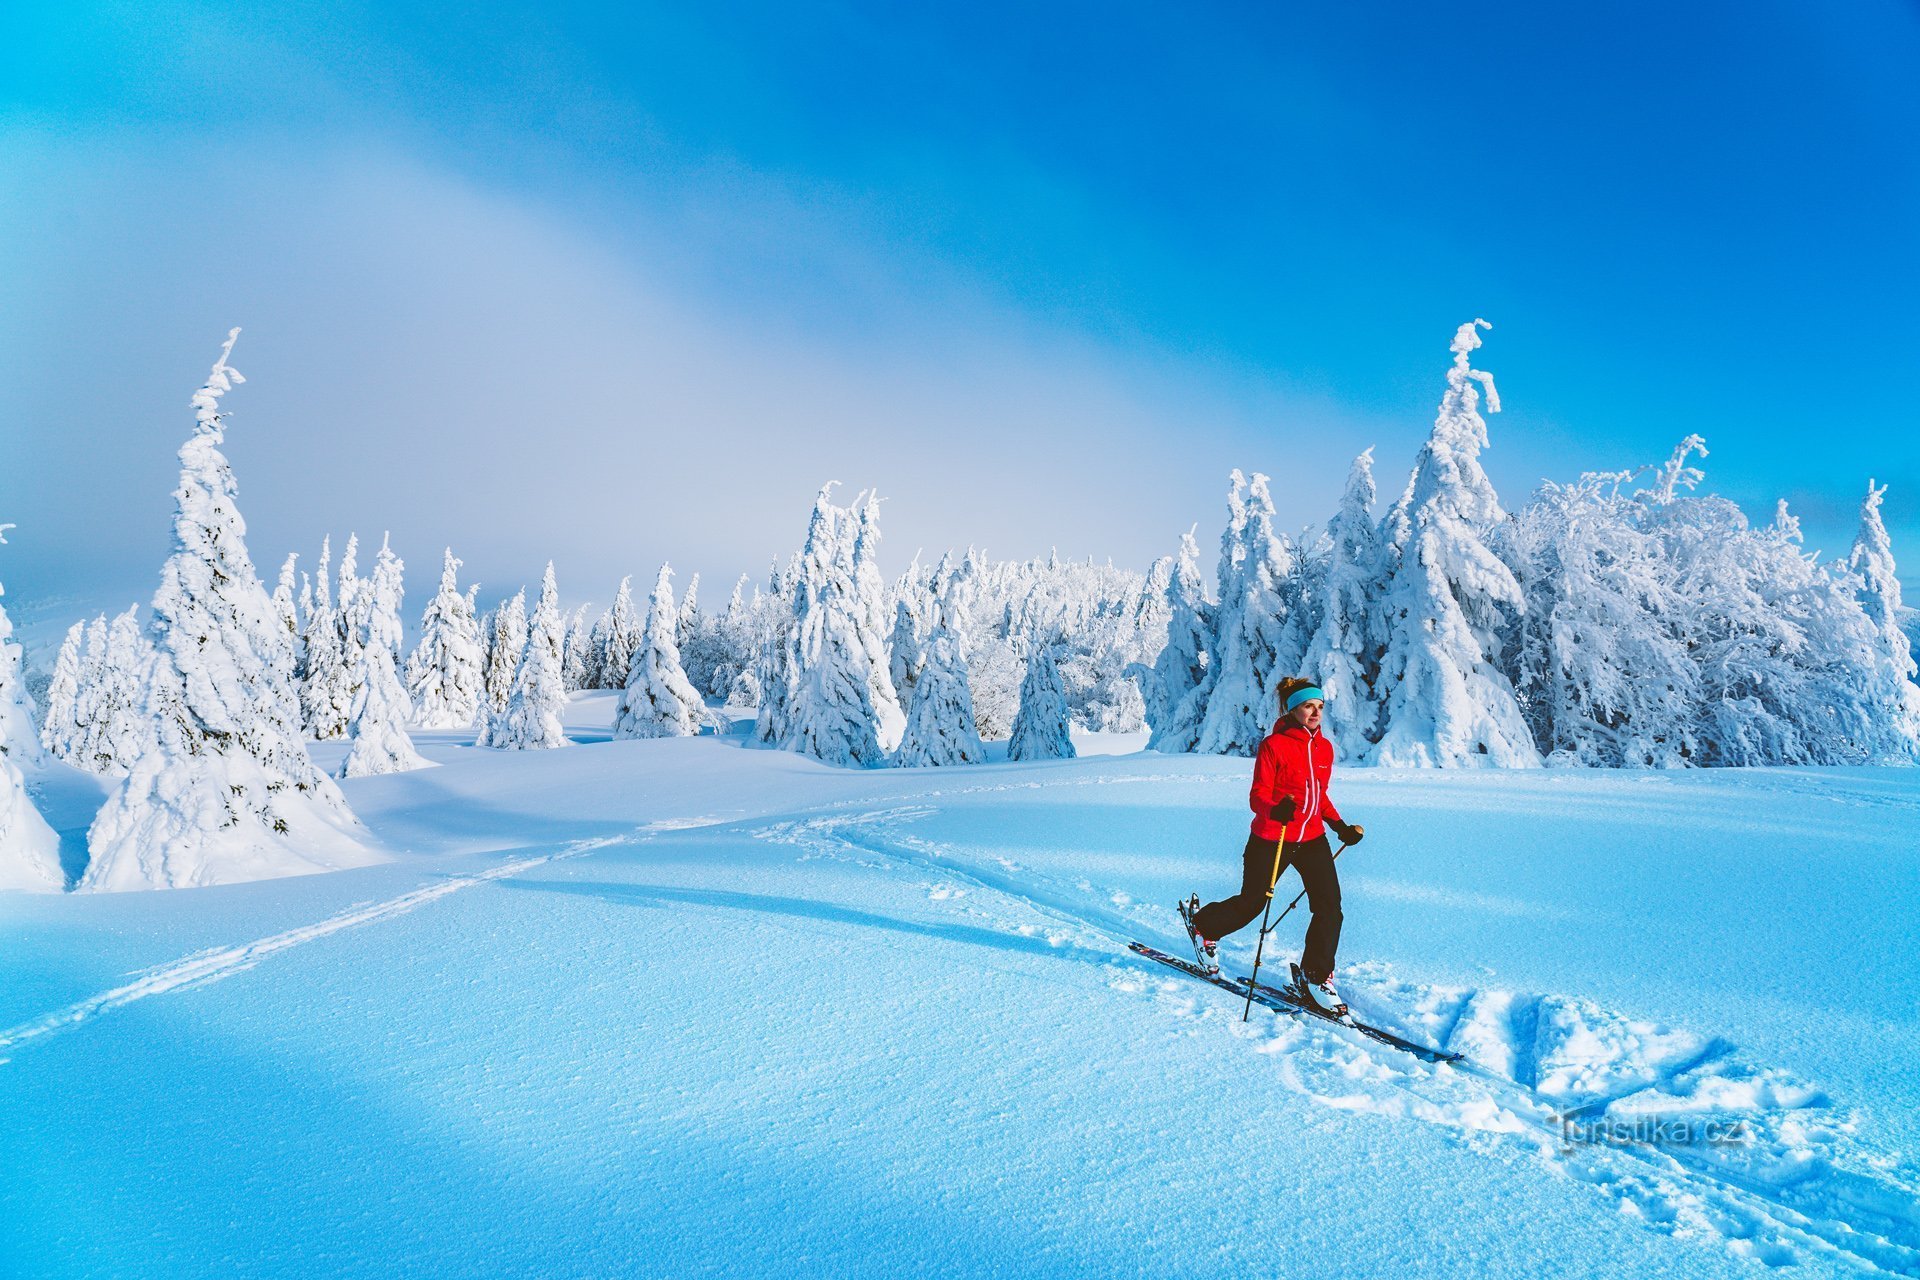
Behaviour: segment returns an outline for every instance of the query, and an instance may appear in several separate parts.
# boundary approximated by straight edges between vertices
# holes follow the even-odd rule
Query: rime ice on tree
[[[78,699],[86,653],[87,622],[72,623],[61,645],[46,693],[46,703],[38,739],[49,756],[71,764],[78,749],[81,730],[77,717]]]
[[[622,577],[613,604],[594,628],[594,645],[598,678],[597,688],[623,689],[627,682],[633,652],[640,639],[640,622],[633,608],[630,577]]]
[[[1180,554],[1172,566],[1165,593],[1169,609],[1166,642],[1151,667],[1151,678],[1144,681],[1149,693],[1145,710],[1151,733],[1149,749],[1182,753],[1195,747],[1204,711],[1204,693],[1211,641],[1212,608],[1205,596],[1205,584],[1198,567],[1198,549],[1193,529],[1182,536]]]
[[[456,574],[462,562],[445,549],[442,575],[437,593],[422,616],[420,639],[406,665],[407,682],[416,724],[425,729],[460,729],[473,727],[481,704],[484,655],[471,596],[459,592]]]
[[[303,675],[298,693],[306,734],[321,741],[345,738],[351,707],[340,613],[334,607],[329,579],[331,556],[330,537],[324,538],[314,583],[314,600],[308,613],[302,639]]]
[[[1020,691],[1020,704],[1008,743],[1007,760],[1014,761],[1075,758],[1077,752],[1071,740],[1068,708],[1052,644],[1041,644],[1030,655]]]
[[[1196,745],[1199,752],[1252,756],[1278,715],[1273,692],[1299,655],[1281,652],[1287,613],[1282,591],[1293,570],[1294,554],[1289,540],[1274,529],[1274,511],[1266,476],[1256,473],[1247,488],[1244,504],[1239,499],[1241,476],[1236,470],[1230,503],[1235,516],[1228,529],[1238,526],[1241,544],[1233,550],[1231,578],[1222,570],[1223,589],[1217,612],[1217,638],[1208,672],[1207,708]]]
[[[193,398],[197,427],[182,448],[173,548],[152,604],[153,660],[147,701],[157,747],[140,758],[100,811],[89,833],[90,862],[80,888],[92,890],[186,887],[314,872],[373,861],[362,829],[334,784],[312,764],[303,745],[296,691],[282,680],[286,633],[247,553],[232,471],[219,449],[224,434],[218,401],[240,376],[226,364],[238,329],[231,334],[205,386]]]
[[[493,612],[485,629],[487,648],[483,673],[480,715],[481,730],[476,744],[483,747],[499,745],[492,740],[498,720],[505,712],[527,641],[527,627],[524,588]]]
[[[679,615],[673,597],[670,566],[663,564],[657,577],[639,642],[631,654],[628,681],[620,699],[612,736],[621,739],[680,737],[695,735],[706,716],[705,705],[681,668],[677,637]]]
[[[1909,639],[1900,622],[1904,610],[1891,541],[1880,512],[1886,489],[1870,480],[1862,503],[1860,527],[1847,564],[1860,580],[1858,599],[1878,637],[1874,693],[1882,708],[1888,740],[1887,755],[1908,761],[1920,754],[1920,689],[1915,683],[1916,668]]]
[[[1402,512],[1406,537],[1382,606],[1388,636],[1377,688],[1386,698],[1385,726],[1374,760],[1387,766],[1539,765],[1540,759],[1506,675],[1500,670],[1500,632],[1525,605],[1515,576],[1488,544],[1488,536],[1505,515],[1477,457],[1487,442],[1486,424],[1478,411],[1478,387],[1485,387],[1489,412],[1500,411],[1492,375],[1470,367],[1470,353],[1481,345],[1478,320],[1459,327],[1451,347],[1454,357],[1445,394],[1428,441],[1419,454]]]
[[[1573,484],[1547,482],[1503,530],[1502,547],[1523,589],[1526,605],[1516,630],[1514,683],[1535,741],[1554,765],[1681,768],[1700,755],[1694,728],[1701,691],[1697,669],[1676,623],[1687,614],[1686,604],[1662,542],[1644,527],[1647,503],[1620,490],[1633,473],[1589,473]],[[1697,436],[1683,445],[1679,457],[1698,442]]]
[[[567,701],[562,674],[564,626],[559,610],[553,564],[549,562],[543,576],[542,589],[532,616],[525,625],[525,645],[510,685],[505,710],[491,719],[489,732],[480,745],[509,750],[552,749],[569,745],[561,720]],[[498,643],[504,646],[512,616],[503,612]]]
[[[760,710],[756,731],[761,741],[836,764],[872,767],[886,763],[880,747],[869,656],[884,643],[867,632],[876,611],[861,597],[855,552],[862,518],[829,502],[831,483],[821,489],[813,509],[806,541],[789,584],[790,614],[767,635],[767,647],[779,646],[763,658]]]
[[[914,687],[902,741],[893,762],[904,767],[956,765],[981,762],[986,757],[975,727],[967,663],[959,638],[968,625],[965,581],[957,575],[946,578],[945,593],[934,610],[933,624],[923,651],[923,663]]]
[[[1376,733],[1378,706],[1373,689],[1377,666],[1375,602],[1381,593],[1378,530],[1371,512],[1376,493],[1372,472],[1371,448],[1354,459],[1338,513],[1329,521],[1329,543],[1320,620],[1307,645],[1299,674],[1316,681],[1326,696],[1326,733],[1344,760],[1358,761],[1370,751]]]
[[[342,765],[340,777],[347,778],[402,772],[431,765],[417,754],[405,727],[414,709],[396,668],[404,631],[401,621],[403,564],[384,539],[373,573],[356,593],[355,608],[347,615],[354,630],[361,667],[354,682],[357,688],[350,723],[351,747]]]
[[[4,607],[0,605],[0,891],[57,892],[65,888],[65,876],[58,859],[59,839],[39,812],[28,791],[19,763],[40,760],[40,751],[30,714],[21,714],[28,706],[21,678],[21,648],[11,639],[12,626]],[[0,543],[5,543],[5,531],[14,526],[0,523]]]

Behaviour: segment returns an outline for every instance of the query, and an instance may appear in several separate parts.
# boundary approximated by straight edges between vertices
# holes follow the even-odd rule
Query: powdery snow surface
[[[1340,1275],[1689,1277],[1920,1272],[1920,976],[1907,958],[1920,925],[1911,842],[1920,796],[1913,770],[1805,770],[1669,775],[1351,773],[1336,779],[1341,809],[1370,833],[1341,863],[1348,907],[1341,976],[1357,1010],[1411,1037],[1468,1053],[1472,1070],[1429,1066],[1340,1030],[1281,1018],[1127,953],[1133,936],[1177,951],[1176,897],[1229,891],[1244,833],[1245,761],[1146,754],[930,770],[844,771],[722,737],[609,743],[603,695],[574,702],[575,750],[505,754],[466,746],[458,731],[416,735],[437,769],[347,782],[348,799],[395,861],[327,875],[172,893],[0,898],[0,1105],[10,1152],[0,1164],[0,1274],[43,1276]],[[1686,1117],[1742,1124],[1737,1143],[1652,1149],[1565,1138],[1565,1113],[1584,1123]],[[1277,977],[1300,935],[1296,914],[1267,953]],[[1228,971],[1245,971],[1252,931],[1225,948]]]

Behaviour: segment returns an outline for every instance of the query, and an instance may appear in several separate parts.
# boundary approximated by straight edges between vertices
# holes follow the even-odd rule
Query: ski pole
[[[1286,843],[1283,838],[1276,842],[1274,868],[1266,895],[1266,903],[1263,909],[1262,922],[1252,974],[1249,979],[1246,1003],[1243,1009],[1243,1023],[1248,1019],[1266,937],[1270,929],[1266,918],[1270,914],[1275,889],[1285,862],[1284,854]]]
[[[1277,849],[1273,880],[1267,893],[1267,905],[1265,909],[1253,969],[1247,981],[1247,996],[1243,1014],[1243,1022],[1247,1021],[1256,987],[1266,936],[1286,918],[1306,894],[1304,888],[1282,913],[1281,917],[1270,924],[1266,923],[1266,913],[1270,912],[1273,896],[1273,889],[1277,884],[1283,861]],[[1343,841],[1333,855],[1332,861],[1336,861],[1349,844]]]
[[[1306,889],[1302,890],[1283,912],[1281,917],[1275,920],[1271,926],[1263,926],[1263,933],[1278,926],[1306,895]],[[1332,861],[1336,861],[1342,852],[1351,845],[1343,841],[1335,851],[1332,857]]]

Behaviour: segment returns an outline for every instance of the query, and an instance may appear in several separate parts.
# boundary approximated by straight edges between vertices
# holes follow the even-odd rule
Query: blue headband
[[[1309,685],[1295,691],[1290,695],[1286,702],[1285,711],[1289,713],[1305,701],[1312,700],[1318,700],[1325,701],[1325,696],[1321,689],[1315,686]]]

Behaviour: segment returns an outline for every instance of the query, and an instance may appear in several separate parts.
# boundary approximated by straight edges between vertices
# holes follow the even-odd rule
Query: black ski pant
[[[1301,966],[1309,981],[1321,982],[1333,973],[1342,921],[1341,895],[1332,851],[1324,835],[1286,846],[1287,863],[1298,873],[1304,885],[1311,914]],[[1276,842],[1249,836],[1243,855],[1243,880],[1238,895],[1203,906],[1194,918],[1195,930],[1206,939],[1216,942],[1259,918],[1265,908],[1269,877],[1273,875]]]

